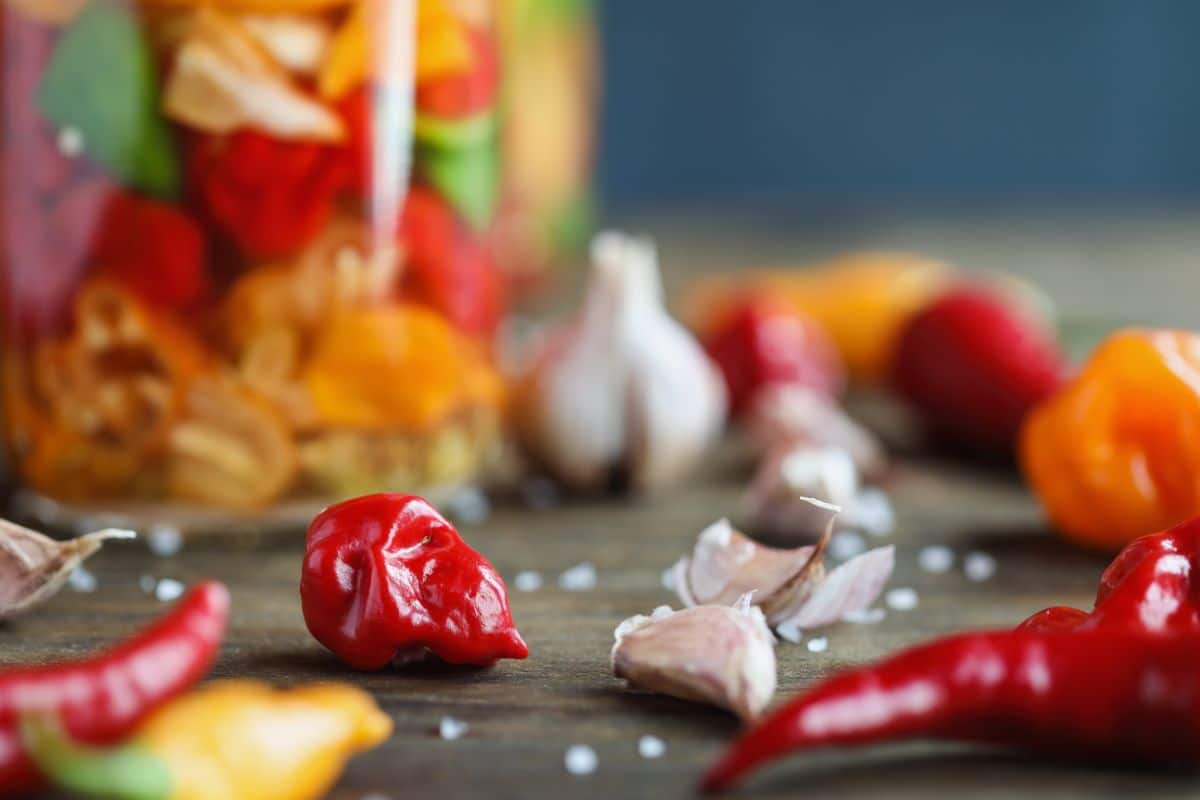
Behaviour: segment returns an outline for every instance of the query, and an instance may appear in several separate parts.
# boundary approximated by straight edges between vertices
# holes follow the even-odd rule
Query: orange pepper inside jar
[[[492,339],[504,311],[505,288],[491,251],[497,225],[499,54],[489,3],[357,0],[140,0],[136,3],[12,0],[0,10],[0,289],[4,442],[22,487],[81,513],[129,512],[134,523],[215,510],[254,515],[365,490],[426,491],[472,478],[497,440],[505,389],[492,365]]]
[[[1142,535],[1160,530],[1200,513],[1200,335],[1186,331],[1130,329],[1113,334],[1097,348],[1075,379],[1029,414],[1020,436],[1020,460],[1024,473],[1057,530],[1075,542],[1113,551]]]

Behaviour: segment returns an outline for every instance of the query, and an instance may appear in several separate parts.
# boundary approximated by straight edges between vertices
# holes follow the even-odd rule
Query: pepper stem
[[[137,744],[120,745],[112,748],[98,748],[74,741],[55,715],[44,713],[22,715],[20,722],[20,732],[26,752],[41,771],[58,786],[87,797],[108,798],[112,800],[168,800],[171,790],[171,780],[166,764],[151,751]]]

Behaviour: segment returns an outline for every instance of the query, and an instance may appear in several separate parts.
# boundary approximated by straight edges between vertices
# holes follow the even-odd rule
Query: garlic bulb
[[[584,305],[572,324],[552,335],[518,386],[515,411],[518,432],[528,452],[563,482],[579,490],[605,489],[615,474],[623,474],[635,489],[654,490],[683,477],[699,460],[722,429],[726,411],[726,394],[720,374],[688,331],[668,315],[663,306],[661,282],[653,243],[612,232],[598,235],[592,246],[593,265]]]
[[[750,594],[745,594],[732,605],[708,605],[677,611],[662,605],[650,617],[639,615],[626,620],[616,629],[611,659],[614,674],[635,687],[684,699],[708,703],[731,710],[745,720],[753,720],[768,705],[776,687],[776,663],[773,638],[759,609],[750,605]]]
[[[752,594],[770,626],[800,629],[829,625],[868,608],[879,596],[894,568],[894,546],[880,547],[857,556],[826,573],[823,554],[833,529],[836,508],[810,499],[813,515],[824,515],[825,531],[816,545],[787,550],[760,545],[732,528],[726,520],[720,520],[701,532],[692,554],[681,559],[673,568],[673,584],[682,602],[688,607],[700,607],[704,604],[727,602],[729,597]]]
[[[764,459],[744,497],[745,510],[758,530],[777,538],[792,540],[806,540],[819,535],[826,525],[828,515],[810,500],[815,499],[836,506],[841,510],[839,526],[860,529],[879,537],[891,532],[894,521],[887,495],[877,489],[861,489],[858,470],[851,455],[843,449],[785,442],[770,451]]]

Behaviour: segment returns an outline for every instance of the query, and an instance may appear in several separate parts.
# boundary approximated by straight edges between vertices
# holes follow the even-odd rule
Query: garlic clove
[[[308,95],[294,83],[285,69],[275,62],[255,37],[236,19],[205,6],[196,13],[178,50],[163,93],[166,113],[174,120],[210,133],[230,133],[241,128],[251,128],[282,138],[339,143],[345,136],[345,127],[336,113]]]
[[[565,484],[579,490],[602,490],[620,473],[637,489],[652,491],[677,481],[692,469],[719,434],[724,420],[727,396],[719,373],[690,333],[665,312],[656,254],[651,243],[616,233],[602,233],[592,244],[593,265],[584,304],[571,324],[551,336],[519,384],[516,406],[517,429],[527,450]]]
[[[29,609],[57,593],[73,571],[87,558],[96,552],[105,540],[135,538],[137,533],[127,530],[107,529],[64,541],[56,540],[7,520],[0,519],[0,618],[7,618]]]
[[[789,540],[807,540],[824,530],[826,515],[808,501],[814,498],[836,506],[841,510],[841,526],[861,529],[879,537],[890,533],[895,521],[886,495],[878,489],[861,489],[858,471],[850,454],[838,448],[785,442],[769,452],[758,469],[743,499],[745,511],[757,530],[774,537]]]
[[[314,76],[323,64],[332,34],[329,24],[317,16],[293,14],[243,14],[238,19],[244,28],[272,57],[276,62],[291,72],[307,76]]]
[[[767,452],[785,442],[839,448],[848,453],[859,473],[868,477],[876,477],[887,469],[887,460],[884,448],[875,435],[855,421],[827,397],[800,386],[790,385],[770,385],[758,392],[745,416],[745,431],[754,447],[761,452]]]
[[[722,519],[705,529],[699,536],[691,557],[684,557],[675,566],[675,585],[682,601],[688,606],[707,604],[729,604],[748,592],[757,592],[758,597],[769,597],[807,568],[819,567],[812,557],[819,551],[815,545],[791,550],[776,549],[760,545],[732,528],[728,520]]]
[[[754,720],[770,702],[776,687],[776,664],[773,638],[759,609],[750,605],[750,595],[743,595],[733,606],[707,605],[676,611],[664,606],[656,610],[652,616],[637,616],[624,621],[616,630],[612,658],[613,673],[634,687],[729,709],[745,720]]]
[[[685,606],[698,607],[705,603],[726,602],[729,597],[753,597],[771,627],[786,626],[797,629],[814,628],[838,622],[847,615],[865,610],[878,598],[894,569],[894,548],[889,546],[875,549],[859,555],[827,573],[824,564],[824,553],[833,531],[838,508],[811,498],[799,498],[796,503],[810,505],[809,514],[823,523],[823,532],[816,545],[787,550],[766,547],[733,530],[725,520],[718,521],[701,533],[691,555],[680,560],[672,570],[674,588]]]

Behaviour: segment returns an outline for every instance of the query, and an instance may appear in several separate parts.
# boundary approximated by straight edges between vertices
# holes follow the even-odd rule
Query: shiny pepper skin
[[[1121,627],[1155,633],[1200,633],[1200,518],[1195,518],[1162,532],[1139,538],[1125,547],[1102,574],[1093,611],[1088,612],[1068,607],[1051,607],[1033,615],[1019,627],[1029,630],[1080,630]]]
[[[487,666],[502,658],[526,659],[529,651],[511,620],[504,583],[491,565],[461,539],[453,527],[421,497],[399,494],[376,494],[349,500],[326,509],[315,518],[309,529],[300,589],[304,618],[312,635],[352,668],[377,671],[394,661],[400,663],[422,658],[427,650],[448,663]]]
[[[979,453],[1012,454],[1026,412],[1057,389],[1064,378],[1066,360],[1052,336],[988,291],[968,287],[949,291],[913,317],[903,326],[892,355],[891,384],[923,418],[930,431],[947,443]]]
[[[1112,335],[1097,348],[1076,378],[1029,414],[1021,433],[1020,461],[1025,476],[1057,531],[1078,543],[1112,551],[1143,535],[1161,530],[1200,513],[1200,335],[1183,331],[1159,330],[1125,330]]]
[[[846,382],[845,371],[835,345],[822,327],[814,321],[783,306],[764,300],[750,299],[728,311],[724,319],[703,338],[705,348],[724,376],[731,401],[731,412],[736,415],[746,408],[758,390],[768,385],[798,385],[830,397],[838,395]]]

